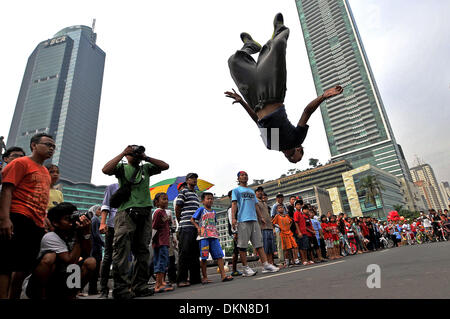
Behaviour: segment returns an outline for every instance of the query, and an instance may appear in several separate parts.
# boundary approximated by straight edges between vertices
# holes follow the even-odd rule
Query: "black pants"
[[[39,253],[41,240],[45,233],[44,227],[38,227],[32,219],[22,214],[16,213],[10,213],[10,219],[14,228],[14,233],[11,240],[0,240],[0,274],[10,275],[13,272],[23,272],[27,274],[31,273],[37,264],[36,260]]]
[[[177,276],[175,260],[175,255],[171,256],[169,256],[169,260],[168,271],[167,273],[169,282],[173,282],[173,283],[177,282]]]
[[[110,275],[110,270],[112,262],[113,245],[114,233],[114,227],[107,227],[107,232],[105,235],[105,239],[104,254],[100,274],[100,286],[101,292],[109,292],[108,282]]]
[[[394,243],[394,247],[398,247],[398,241],[396,235],[390,235],[392,240]]]
[[[90,294],[97,294],[98,292],[97,284],[99,276],[102,259],[102,253],[100,248],[100,251],[98,251],[92,252],[91,256],[96,259],[96,268],[93,275],[91,277],[89,281],[89,285],[88,292]]]
[[[289,29],[284,26],[280,26],[275,32],[274,38],[270,40],[263,46],[256,62],[251,56],[253,52],[251,48],[252,44],[247,43],[239,50],[229,58],[228,63],[231,75],[238,89],[251,108],[256,112],[262,109],[266,104],[280,102],[284,101],[286,90],[286,51],[287,41],[289,34]]]
[[[327,252],[324,238],[320,238],[320,244],[321,254],[323,258],[327,258]]]
[[[187,228],[182,228],[179,232],[179,255],[178,266],[177,283],[188,281],[188,276],[191,284],[201,283],[200,270],[200,260],[199,262],[200,254],[199,244],[196,239],[197,235],[197,230],[192,227]]]

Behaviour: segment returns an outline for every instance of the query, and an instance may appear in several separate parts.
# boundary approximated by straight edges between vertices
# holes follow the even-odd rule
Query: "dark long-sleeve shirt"
[[[100,219],[96,216],[95,215],[92,219],[92,232],[91,230],[92,238],[92,248],[91,255],[98,254],[102,255],[101,254],[102,250],[102,248],[105,245],[102,237],[99,231],[100,223]]]

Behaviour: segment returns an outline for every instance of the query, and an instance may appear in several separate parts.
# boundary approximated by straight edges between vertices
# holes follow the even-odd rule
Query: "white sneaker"
[[[262,273],[275,272],[277,272],[281,269],[279,268],[274,266],[274,265],[267,263],[263,268]]]
[[[242,276],[244,277],[248,277],[256,275],[256,272],[248,266],[245,266],[242,271]]]

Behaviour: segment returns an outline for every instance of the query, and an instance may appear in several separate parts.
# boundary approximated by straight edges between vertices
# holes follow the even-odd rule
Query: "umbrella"
[[[169,200],[174,200],[178,193],[177,189],[180,184],[186,181],[185,176],[178,176],[178,177],[167,179],[159,182],[150,186],[150,192],[152,201],[156,194],[162,192],[167,194]],[[195,189],[197,191],[204,191],[210,189],[215,184],[213,184],[201,179],[197,179],[197,185]]]

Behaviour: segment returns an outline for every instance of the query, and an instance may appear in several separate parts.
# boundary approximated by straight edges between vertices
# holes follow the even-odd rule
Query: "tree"
[[[247,250],[247,254],[253,254],[254,250],[253,246],[251,245],[253,244],[249,244]]]
[[[233,246],[226,246],[224,252],[225,250],[225,256],[232,256],[233,254],[233,250],[234,250]]]
[[[317,167],[319,160],[314,158],[310,158],[309,161],[309,165],[315,168],[316,167]]]
[[[400,215],[405,217],[405,219],[415,219],[420,217],[420,212],[415,211],[411,211],[404,209],[400,212],[402,213],[399,212],[399,216]]]
[[[379,183],[375,175],[369,175],[360,179],[360,189],[365,192],[365,203],[371,203],[371,204],[376,206],[376,198],[377,194],[381,200],[381,190],[384,190],[383,186]]]
[[[399,214],[402,210],[403,206],[398,204],[394,205],[393,206],[394,210],[398,212]]]
[[[295,174],[296,169],[289,169],[287,173],[288,176],[294,174]]]
[[[361,177],[360,184],[360,189],[364,191],[365,191],[365,203],[370,203],[376,207],[377,209],[376,200],[376,196],[378,195],[380,199],[381,203],[382,201],[382,197],[381,190],[384,190],[384,187],[380,184],[375,175],[369,175],[362,178]],[[377,210],[378,218],[380,218],[378,208]]]

